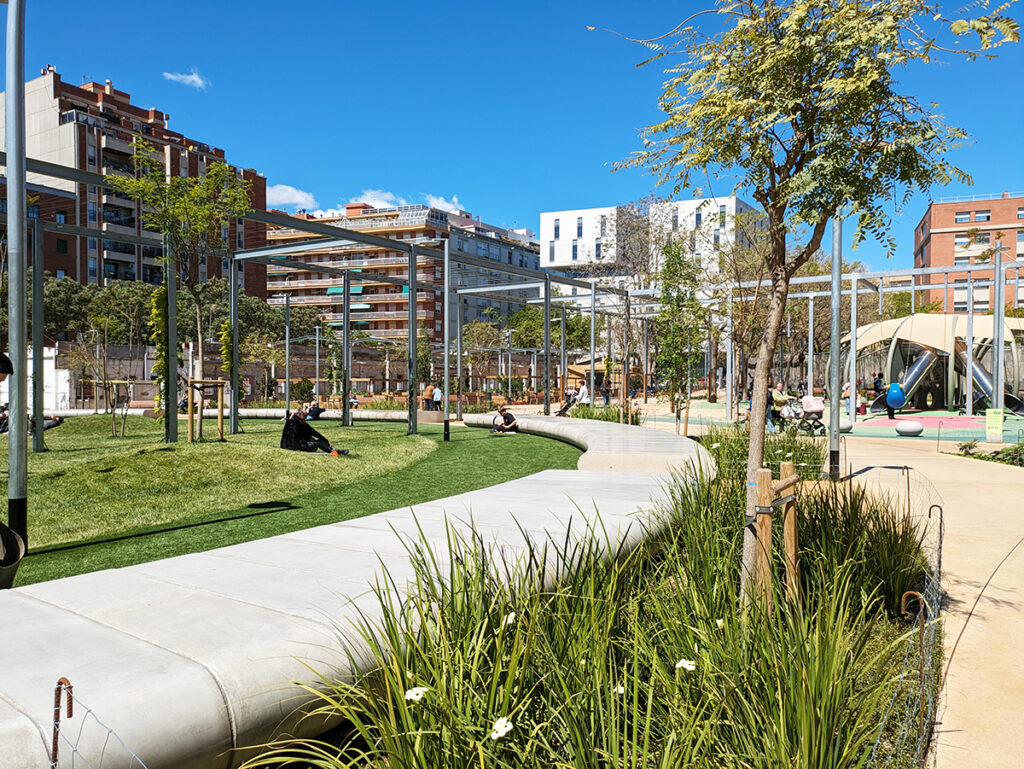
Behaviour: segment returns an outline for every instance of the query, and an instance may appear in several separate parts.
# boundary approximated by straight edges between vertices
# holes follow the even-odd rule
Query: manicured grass
[[[29,456],[29,533],[31,550],[18,572],[19,585],[214,548],[401,507],[506,481],[548,468],[575,468],[579,450],[552,440],[524,435],[494,439],[480,429],[452,428],[450,443],[444,444],[439,426],[423,426],[418,436],[405,436],[405,425],[378,423],[345,428],[326,421],[318,427],[334,444],[352,450],[344,459],[285,452],[279,449],[280,422],[265,420],[243,420],[244,433],[225,442],[162,445],[159,422],[142,418],[130,419],[128,439],[110,439],[108,417],[76,417],[46,434],[49,453]],[[94,542],[82,547],[55,549],[84,542]],[[0,459],[6,469],[6,441]],[[133,534],[146,534],[113,541],[104,541]]]

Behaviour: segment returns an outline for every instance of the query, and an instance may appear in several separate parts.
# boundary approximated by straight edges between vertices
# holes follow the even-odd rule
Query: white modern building
[[[572,273],[589,265],[615,262],[615,241],[619,218],[631,210],[625,207],[608,206],[595,208],[542,212],[540,216],[540,263],[543,268]],[[649,212],[652,228],[666,239],[687,238],[691,252],[710,257],[719,245],[730,241],[735,235],[734,224],[737,216],[759,210],[735,196],[659,202],[653,205]]]

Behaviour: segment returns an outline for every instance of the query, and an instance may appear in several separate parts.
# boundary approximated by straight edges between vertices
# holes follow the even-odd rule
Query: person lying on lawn
[[[298,408],[290,417],[285,420],[280,445],[282,449],[309,452],[323,451],[334,456],[349,454],[348,449],[336,450],[327,439],[310,425],[306,420],[307,414],[305,408]]]

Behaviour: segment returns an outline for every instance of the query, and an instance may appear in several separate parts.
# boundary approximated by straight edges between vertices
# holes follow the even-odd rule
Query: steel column
[[[943,310],[944,314],[948,314],[949,310],[949,274],[948,272],[944,274],[944,291]]]
[[[320,375],[319,371],[320,357],[320,332],[321,328],[319,324],[314,327],[315,335],[315,375],[314,394],[316,398],[319,402],[320,388]]]
[[[460,294],[456,294],[456,329],[457,333],[456,348],[456,380],[457,384],[456,419],[462,421],[462,392],[463,386],[462,363],[463,354],[462,335],[463,299]]]
[[[643,338],[643,401],[646,405],[648,401],[648,387],[649,365],[649,345],[648,322],[646,318],[642,320]]]
[[[230,384],[232,397],[230,402],[229,423],[229,433],[234,435],[239,433],[239,410],[240,394],[239,349],[240,337],[239,330],[238,265],[234,262],[233,255],[229,259],[229,308],[232,344],[231,357],[231,379]]]
[[[44,406],[44,325],[43,230],[39,218],[32,221],[32,350],[33,366],[32,389],[33,452],[42,452],[46,450],[43,434],[45,421]]]
[[[809,297],[808,312],[808,348],[807,359],[808,363],[807,376],[807,394],[813,397],[813,377],[814,355],[814,299]]]
[[[543,379],[544,389],[544,415],[550,415],[550,407],[551,403],[550,396],[550,340],[551,285],[550,276],[545,276],[544,299],[544,358],[543,367],[544,375]]]
[[[974,314],[973,276],[968,273],[967,280],[967,300],[968,308],[967,312],[966,351],[967,352],[965,410],[967,416],[973,416],[974,397],[973,386],[974,342],[973,324]]]
[[[728,306],[727,329],[726,370],[726,381],[725,385],[727,405],[726,417],[728,421],[733,421],[735,417],[734,413],[733,394],[733,371],[734,363],[733,358],[734,354],[733,345],[733,311],[731,299]]]
[[[595,323],[596,307],[596,282],[591,292],[590,323],[590,348],[589,385],[590,401],[592,405],[596,404],[595,395],[595,355],[596,327]]]
[[[290,416],[290,382],[291,378],[290,373],[290,292],[286,292],[285,297],[285,387],[284,393],[286,417]]]
[[[560,378],[559,400],[561,400],[561,393],[568,389],[569,385],[568,371],[567,333],[566,310],[563,308],[560,309],[560,360],[559,364]]]
[[[408,418],[407,434],[417,434],[417,427],[418,387],[416,366],[417,358],[417,349],[416,286],[417,254],[416,247],[412,246],[409,253],[408,268],[408,376],[407,398]]]
[[[177,327],[177,298],[178,267],[170,240],[164,238],[167,315],[167,348],[166,352],[167,374],[165,385],[166,404],[165,409],[165,426],[166,442],[175,444],[178,440],[178,399],[178,355],[179,351]]]
[[[348,270],[343,277],[342,330],[342,386],[343,408],[343,426],[352,426],[352,418],[350,401],[351,375],[351,361],[352,357],[351,350],[350,309],[351,277]]]
[[[831,316],[829,384],[829,469],[831,480],[836,481],[840,478],[839,429],[841,392],[840,377],[840,322],[841,300],[842,244],[842,224],[841,213],[837,211],[832,223],[831,286]]]
[[[856,402],[857,398],[856,379],[857,333],[857,313],[859,280],[854,277],[851,281],[851,315],[850,346],[848,360],[848,371],[850,386],[850,397],[847,409],[850,422],[856,423]]]
[[[443,408],[444,416],[443,439],[446,442],[450,441],[450,407],[449,403],[451,390],[450,383],[450,306],[451,296],[450,273],[450,244],[447,238],[443,245],[443,293],[443,364],[444,368],[443,391]]]
[[[992,408],[1002,409],[1004,405],[1005,377],[1005,362],[1004,358],[1005,338],[1005,272],[1002,267],[1002,247],[998,246],[993,259],[994,285],[992,290],[993,302],[993,338],[992,342],[993,356],[993,363],[992,370],[994,387]]]

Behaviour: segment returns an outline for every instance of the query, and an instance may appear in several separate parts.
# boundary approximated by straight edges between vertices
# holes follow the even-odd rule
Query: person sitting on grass
[[[493,433],[514,433],[518,432],[518,423],[514,416],[502,405],[497,409],[500,422],[496,421],[491,431]]]
[[[319,406],[316,400],[310,402],[306,410],[307,412],[307,421],[319,420],[321,414],[325,412],[325,409]]]
[[[300,407],[285,420],[280,445],[282,449],[315,453],[319,450],[328,453],[332,456],[346,455],[350,452],[346,449],[336,450],[327,439],[312,427],[306,420],[307,414],[305,408]]]

